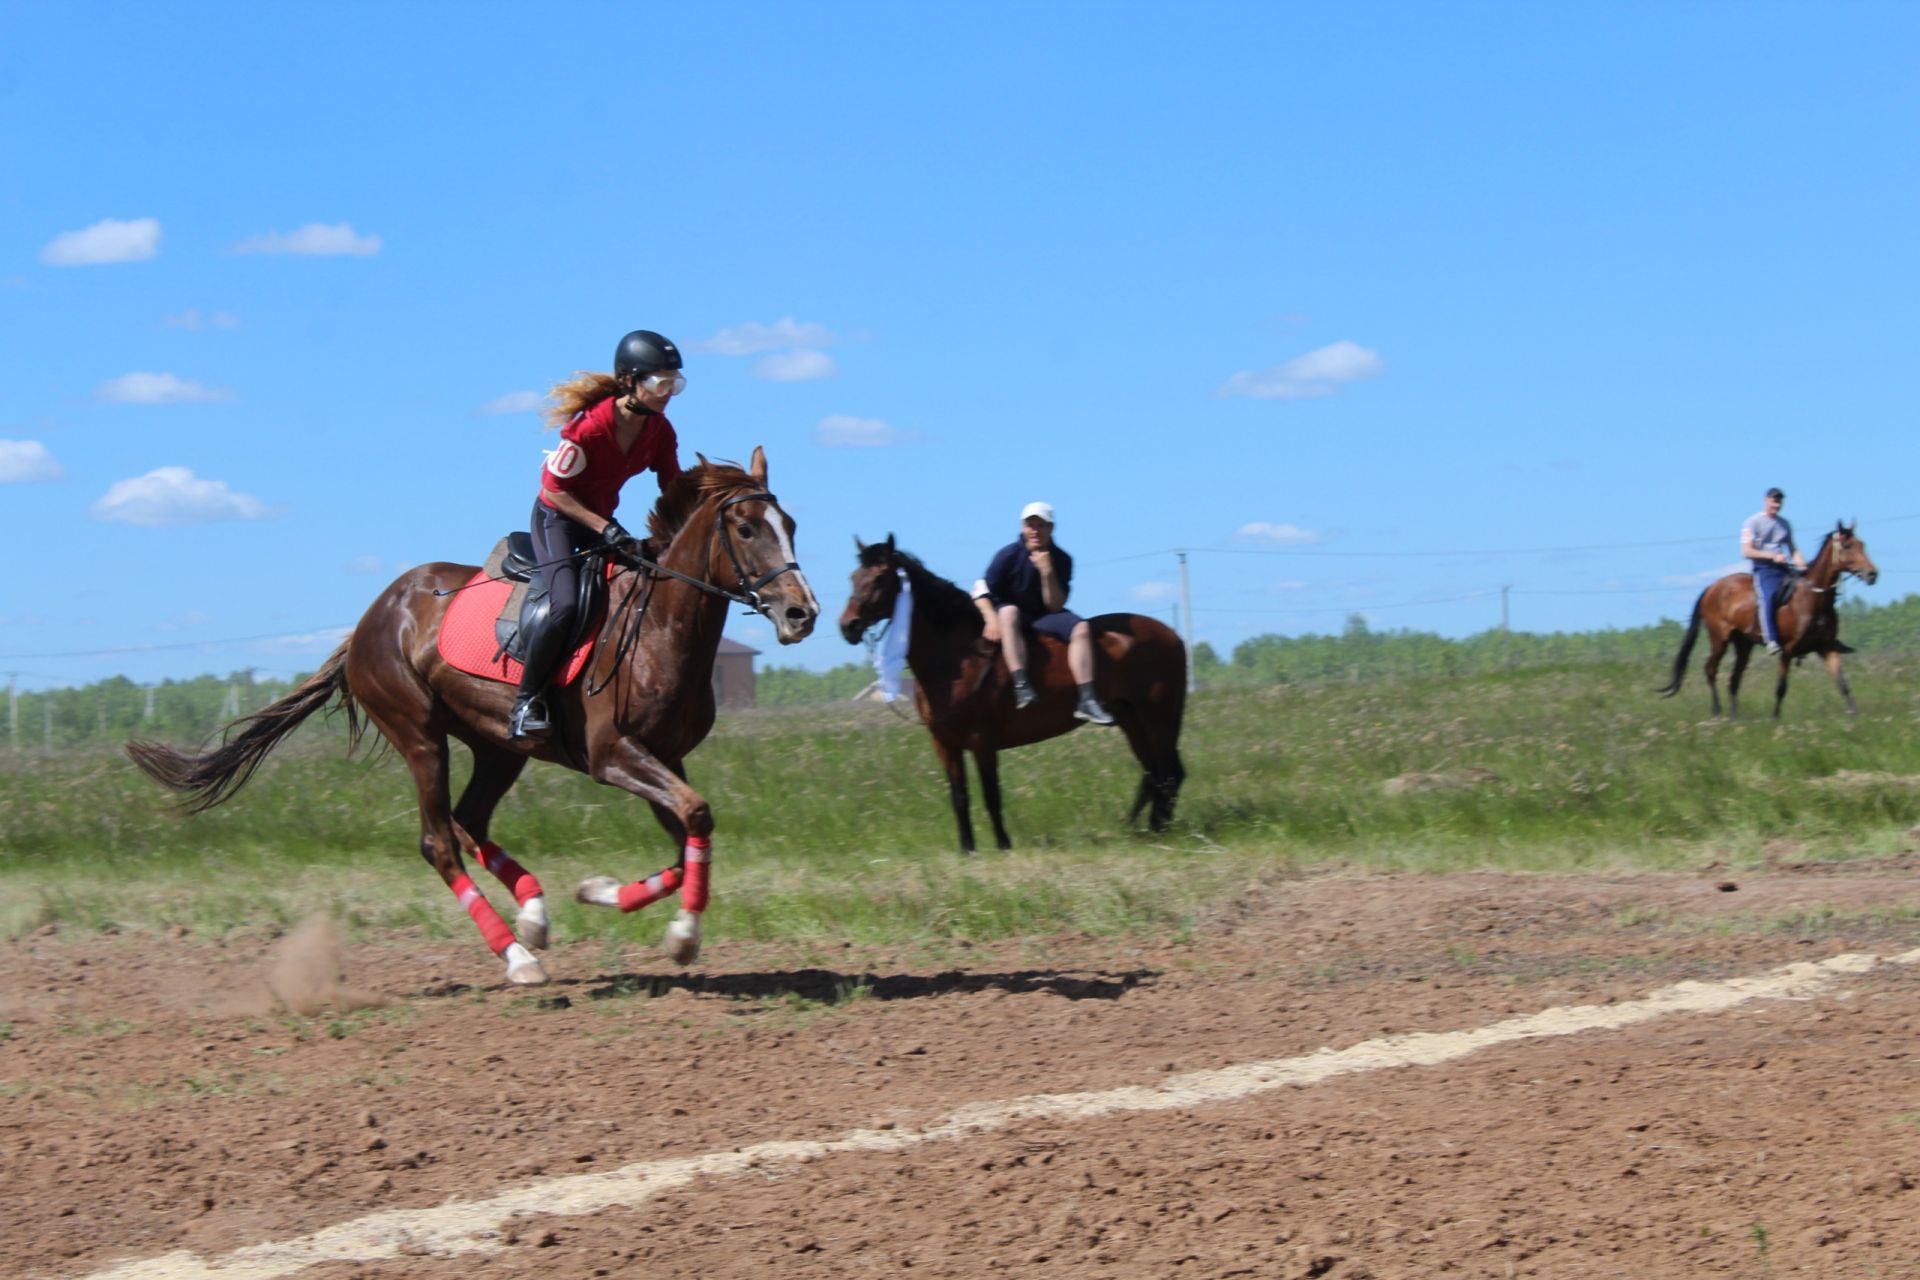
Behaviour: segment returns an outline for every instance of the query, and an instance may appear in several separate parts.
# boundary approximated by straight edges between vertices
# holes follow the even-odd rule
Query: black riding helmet
[[[679,370],[683,368],[682,358],[677,346],[656,331],[636,330],[625,335],[617,346],[613,372],[621,381],[665,370]]]

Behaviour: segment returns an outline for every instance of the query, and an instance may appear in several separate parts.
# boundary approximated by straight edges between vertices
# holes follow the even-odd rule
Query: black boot
[[[1037,695],[1025,670],[1019,670],[1011,674],[1015,706],[1017,710],[1026,708],[1034,701]]]
[[[555,669],[564,655],[567,637],[550,624],[541,626],[529,637],[520,685],[510,716],[509,739],[545,736],[553,727],[547,705],[546,691]]]
[[[1113,717],[1100,703],[1094,693],[1094,687],[1090,682],[1078,685],[1078,703],[1074,714],[1076,718],[1096,725],[1114,725]]]

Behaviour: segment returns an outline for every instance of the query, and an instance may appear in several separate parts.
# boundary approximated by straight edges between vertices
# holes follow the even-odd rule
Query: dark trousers
[[[524,697],[541,693],[550,682],[563,656],[577,620],[581,561],[576,554],[598,543],[597,535],[536,498],[530,522],[530,534],[540,577],[549,597],[546,619],[538,634],[525,637],[526,658],[519,691]]]
[[[1751,571],[1755,586],[1758,606],[1764,640],[1771,645],[1779,643],[1775,614],[1774,601],[1788,577],[1786,567],[1770,562],[1752,561]]]

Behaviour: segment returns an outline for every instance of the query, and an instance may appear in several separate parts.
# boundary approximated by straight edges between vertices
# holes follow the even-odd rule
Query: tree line
[[[1260,685],[1477,676],[1507,670],[1586,664],[1631,664],[1663,678],[1678,649],[1686,624],[1672,619],[1636,628],[1540,633],[1493,629],[1460,639],[1412,629],[1374,630],[1362,615],[1353,614],[1338,634],[1262,635],[1241,642],[1224,658],[1206,641],[1194,648],[1195,681],[1203,689]],[[44,751],[118,742],[137,735],[179,741],[203,741],[235,717],[254,712],[290,691],[298,681],[259,679],[244,671],[141,686],[121,676],[84,686],[36,692],[10,691],[0,744],[16,751]],[[774,666],[756,673],[756,698],[761,707],[828,705],[855,697],[872,684],[875,673],[865,664],[848,663],[823,671]],[[1877,606],[1854,598],[1842,600],[1840,633],[1846,642],[1863,653],[1912,653],[1920,650],[1920,595]],[[1705,653],[1697,648],[1690,665],[1697,671]]]

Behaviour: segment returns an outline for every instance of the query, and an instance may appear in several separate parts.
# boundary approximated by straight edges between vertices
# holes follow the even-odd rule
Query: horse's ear
[[[696,451],[694,456],[697,460],[697,465],[701,467],[705,467],[709,465],[708,461],[703,453]]]
[[[896,551],[895,535],[890,531],[884,545],[888,554],[892,556]]]
[[[1850,537],[1856,533],[1858,521],[1856,517],[1848,523],[1847,528]]]
[[[767,465],[763,446],[756,445],[750,460],[749,472],[757,484],[765,485],[767,477]]]
[[[853,539],[855,543],[857,555],[863,556],[866,549],[866,544],[862,541],[858,535],[854,535]]]

